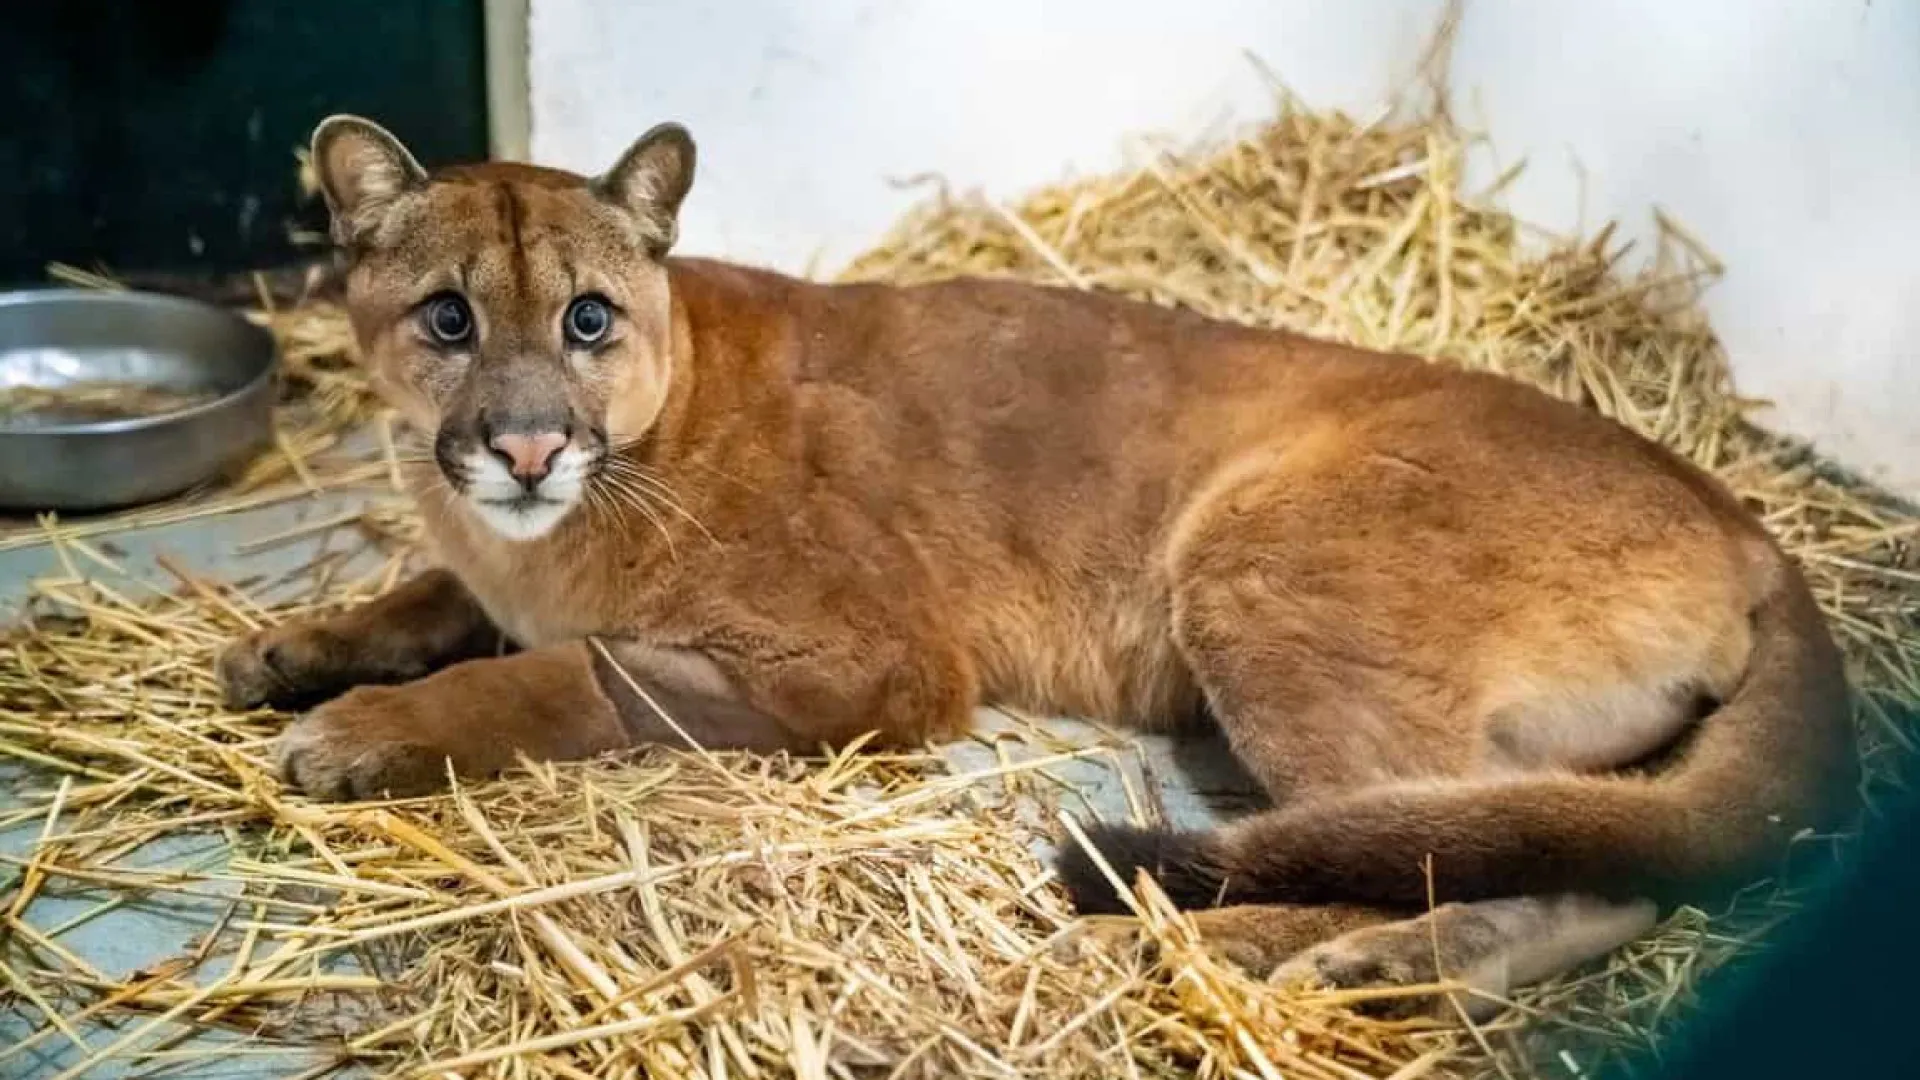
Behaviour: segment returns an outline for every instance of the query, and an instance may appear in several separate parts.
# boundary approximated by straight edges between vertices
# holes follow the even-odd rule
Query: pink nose
[[[543,432],[534,434],[502,434],[493,436],[489,441],[491,448],[508,459],[511,474],[524,482],[539,482],[550,472],[553,460],[568,442],[568,436],[560,432]]]

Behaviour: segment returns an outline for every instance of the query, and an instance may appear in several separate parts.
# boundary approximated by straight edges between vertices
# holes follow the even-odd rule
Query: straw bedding
[[[293,361],[280,448],[233,486],[106,523],[39,525],[0,544],[55,544],[67,572],[40,585],[33,624],[0,639],[0,753],[35,766],[21,813],[45,837],[28,858],[0,866],[0,1001],[36,1028],[28,1047],[0,1048],[0,1075],[94,1020],[83,1061],[193,1070],[175,1024],[243,1033],[246,1047],[307,1044],[374,1074],[453,1076],[1156,1076],[1341,1078],[1523,1072],[1546,1054],[1588,1069],[1610,1047],[1634,1043],[1685,1001],[1691,982],[1792,906],[1772,889],[1727,918],[1687,911],[1598,970],[1530,992],[1500,1021],[1480,1028],[1375,1022],[1351,1012],[1352,997],[1260,985],[1210,961],[1148,888],[1141,897],[1160,955],[1070,957],[1053,947],[1072,922],[1031,844],[1060,828],[1061,795],[1047,773],[1078,750],[1003,741],[999,768],[956,778],[935,755],[793,761],[660,748],[624,761],[545,767],[438,799],[342,807],[308,804],[272,779],[267,742],[285,718],[222,711],[207,661],[231,634],[371,595],[403,572],[411,522],[385,504],[352,524],[381,554],[374,571],[349,580],[323,567],[270,607],[257,585],[176,577],[144,593],[125,583],[101,532],[385,478],[394,443],[376,438],[366,456],[332,452],[374,409],[344,358],[347,337],[335,308],[318,300],[265,313]],[[1851,660],[1870,776],[1885,781],[1910,747],[1900,702],[1919,698],[1916,516],[1750,422],[1694,299],[1718,267],[1673,226],[1644,272],[1628,273],[1610,233],[1529,252],[1520,224],[1459,186],[1466,135],[1439,114],[1357,121],[1284,103],[1274,120],[1245,138],[1190,154],[1155,153],[1137,170],[1039,191],[1014,207],[938,195],[848,269],[846,277],[910,282],[968,272],[1114,290],[1226,317],[1420,353],[1525,379],[1659,438],[1727,480],[1804,562]],[[23,914],[33,896],[104,887],[122,904],[179,892],[215,897],[224,925],[165,966],[140,973],[95,971]],[[135,869],[123,856],[144,840],[183,833],[215,837],[230,863],[174,872]]]

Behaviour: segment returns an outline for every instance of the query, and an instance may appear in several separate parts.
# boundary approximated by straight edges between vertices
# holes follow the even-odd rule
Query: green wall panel
[[[289,225],[319,226],[323,212],[298,198],[293,152],[323,115],[335,111],[364,112],[395,130],[427,164],[485,156],[487,144],[481,0],[154,0],[61,0],[8,6],[0,36],[0,116],[0,281],[39,281],[50,259],[125,271],[220,272],[284,263],[296,256],[287,239]]]

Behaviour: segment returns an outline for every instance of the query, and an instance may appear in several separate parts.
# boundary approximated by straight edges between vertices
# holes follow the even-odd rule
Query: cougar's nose
[[[489,447],[506,461],[513,476],[529,489],[548,476],[555,458],[568,442],[568,435],[560,430],[527,434],[494,434],[488,441]]]

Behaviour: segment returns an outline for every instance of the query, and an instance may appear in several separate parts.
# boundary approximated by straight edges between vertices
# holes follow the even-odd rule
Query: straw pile
[[[0,645],[0,751],[45,770],[19,821],[36,821],[44,841],[0,883],[0,996],[36,1024],[35,1046],[82,1038],[81,1019],[119,1019],[112,1035],[86,1034],[88,1063],[115,1057],[156,1068],[194,1060],[166,1023],[241,1032],[249,1047],[314,1042],[379,1074],[453,1076],[993,1076],[1408,1077],[1522,1070],[1544,1053],[1584,1067],[1684,1003],[1690,983],[1791,902],[1773,894],[1726,923],[1691,911],[1602,969],[1531,993],[1499,1023],[1476,1029],[1383,1023],[1353,1015],[1347,998],[1255,984],[1213,963],[1146,889],[1159,958],[1066,958],[1053,946],[1070,920],[1031,843],[1059,824],[1047,771],[1078,750],[1000,742],[1001,768],[955,778],[931,755],[796,762],[660,748],[624,762],[544,767],[442,798],[348,807],[310,805],[271,779],[266,743],[284,718],[222,711],[207,664],[231,634],[372,593],[400,573],[403,543],[366,579],[319,582],[308,598],[269,611],[252,588],[185,577],[153,596],[119,585],[111,557],[80,535],[53,533],[68,572],[42,585],[43,615]],[[937,197],[847,273],[902,282],[970,272],[1114,289],[1231,318],[1414,351],[1523,378],[1660,438],[1728,480],[1806,563],[1853,664],[1871,774],[1884,780],[1912,745],[1895,718],[1920,692],[1915,516],[1751,424],[1693,300],[1716,266],[1675,228],[1645,274],[1626,275],[1610,234],[1526,255],[1518,223],[1459,190],[1466,136],[1440,115],[1361,122],[1286,105],[1261,131],[1195,156],[1156,155],[1136,172],[1044,190],[1016,206]],[[29,898],[82,884],[108,887],[122,904],[176,891],[215,897],[225,926],[160,971],[97,972],[24,914]],[[122,856],[147,838],[198,832],[225,838],[226,866],[170,872],[131,869]],[[24,1057],[0,1048],[0,1074]]]

